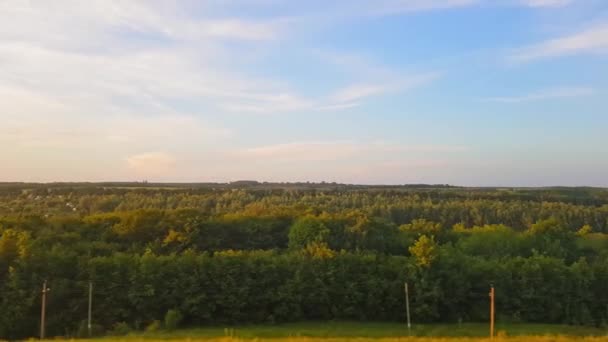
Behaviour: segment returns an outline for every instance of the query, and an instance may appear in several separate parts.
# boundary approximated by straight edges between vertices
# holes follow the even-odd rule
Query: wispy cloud
[[[453,8],[465,7],[480,3],[480,0],[389,0],[385,1],[380,1],[372,3],[374,7],[370,7],[370,14],[375,15],[386,15],[435,10],[441,10]]]
[[[573,55],[600,53],[608,53],[608,24],[602,24],[587,29],[580,32],[565,36],[548,40],[540,43],[521,48],[513,53],[507,58],[512,62],[527,62],[545,58]]]
[[[362,83],[349,85],[341,89],[339,89],[329,97],[329,102],[335,106],[346,105],[357,102],[369,97],[376,96],[393,92],[406,91],[413,88],[421,87],[430,83],[441,77],[441,73],[437,72],[432,72],[413,75],[402,75],[402,79],[398,80],[388,79],[382,83]]]
[[[208,35],[212,37],[240,39],[243,40],[266,40],[277,39],[284,33],[288,26],[289,19],[282,19],[265,22],[248,21],[240,19],[228,19],[226,20],[218,20],[210,21],[200,25],[193,25],[187,32],[193,35],[200,34]]]
[[[220,105],[220,108],[231,112],[242,113],[264,114],[287,113],[299,111],[310,110],[315,107],[314,100],[306,98],[292,92],[290,93],[265,94],[255,93],[247,95],[233,97],[231,101]]]
[[[306,142],[297,142],[271,145],[249,148],[238,151],[236,155],[246,158],[253,158],[260,160],[279,162],[326,161],[337,161],[351,158],[364,159],[375,158],[402,159],[402,155],[398,153],[421,153],[425,154],[434,153],[455,153],[466,152],[469,148],[459,145],[410,145],[393,143],[381,142],[329,141],[308,141]]]
[[[83,2],[72,0],[64,0],[57,2],[26,2],[9,0],[0,5],[0,13],[3,18],[0,28],[0,35],[23,39],[32,39],[39,42],[51,43],[56,46],[82,46],[83,40],[87,36],[94,35],[102,39],[102,43],[112,39],[113,34],[112,30],[152,35],[163,38],[180,41],[190,41],[211,38],[243,40],[266,40],[280,38],[287,30],[289,18],[275,18],[267,20],[254,20],[243,18],[208,18],[192,16],[188,11],[188,5],[183,3],[142,1],[136,0],[124,2],[120,1],[93,1]],[[64,30],[79,26],[82,30]],[[46,30],[40,31],[40,27]]]
[[[560,88],[552,88],[520,96],[502,97],[492,97],[484,99],[485,101],[507,103],[516,103],[563,98],[574,98],[592,95],[595,92],[593,88],[585,87],[562,87]]]
[[[521,4],[530,7],[540,8],[541,7],[561,7],[566,6],[573,3],[575,1],[573,0],[521,0]]]
[[[340,103],[351,103],[354,101],[360,100],[367,97],[380,94],[385,92],[389,90],[390,86],[389,85],[373,84],[353,84],[337,91],[330,97],[331,100]]]
[[[237,41],[257,44],[261,41],[274,40],[285,36],[296,18],[276,16],[263,19],[254,19],[243,17],[193,17],[187,10],[172,3],[140,1],[118,2],[109,1],[86,4],[77,1],[65,0],[62,6],[45,3],[25,3],[12,0],[0,6],[0,15],[7,20],[0,21],[0,52],[1,56],[0,84],[25,88],[60,101],[89,103],[86,112],[91,116],[101,116],[116,112],[144,112],[150,114],[184,114],[173,103],[186,101],[195,105],[198,111],[209,111],[253,114],[286,113],[323,110],[343,110],[356,106],[360,101],[334,101],[334,93],[341,93],[346,96],[371,80],[366,76],[326,94],[313,97],[303,95],[286,80],[251,75],[247,70],[247,61],[241,62],[239,45],[233,46],[232,41]],[[373,79],[374,87],[395,89],[386,78]],[[374,94],[359,94],[356,98],[360,99],[381,93],[379,88]]]
[[[344,142],[337,141],[333,142],[299,142],[273,145],[249,148],[236,152],[239,156],[260,159],[268,161],[284,161],[288,162],[299,161],[327,161],[347,158],[353,156],[357,151],[357,145],[351,142]]]
[[[364,100],[376,96],[407,91],[416,88],[423,87],[441,78],[442,73],[438,71],[431,71],[414,73],[391,69],[375,63],[364,56],[350,53],[339,53],[334,51],[322,50],[316,50],[311,53],[323,61],[331,64],[356,80],[363,80],[353,82],[335,90],[327,98],[321,107],[340,108],[340,107],[351,108],[361,103]]]
[[[378,0],[374,1],[360,0],[336,0],[331,2],[316,0],[309,0],[307,3],[316,5],[317,12],[311,11],[318,17],[326,18],[327,21],[357,18],[369,18],[400,15],[405,15],[426,12],[442,11],[464,9],[474,7],[503,7],[520,6],[534,8],[554,8],[563,7],[574,2],[574,0]],[[284,3],[287,1],[278,1]]]
[[[147,152],[141,154],[133,155],[126,158],[126,162],[131,170],[133,170],[138,176],[149,176],[156,177],[165,175],[172,171],[175,165],[176,161],[174,157],[164,152]]]
[[[403,92],[415,88],[424,86],[439,78],[441,74],[436,72],[407,75],[401,74],[398,82],[392,78],[379,77],[367,83],[353,83],[337,89],[329,95],[315,98],[304,97],[294,93],[281,93],[273,95],[267,94],[251,94],[238,97],[234,96],[231,101],[220,105],[220,108],[231,112],[259,114],[269,114],[299,112],[334,111],[345,110],[359,106],[363,101],[376,96],[380,96],[392,93]]]
[[[147,178],[193,180],[249,177],[272,180],[313,180],[334,179],[364,182],[371,179],[399,181],[412,167],[429,167],[441,168],[466,155],[467,146],[416,144],[338,140],[352,129],[335,123],[349,116],[332,118],[333,111],[358,112],[356,117],[382,115],[381,108],[366,113],[353,108],[425,86],[441,77],[434,67],[444,63],[419,59],[420,54],[404,55],[411,42],[396,42],[390,49],[379,51],[376,44],[343,44],[344,34],[354,24],[379,25],[370,30],[370,37],[388,33],[380,16],[424,14],[424,20],[431,19],[431,12],[481,7],[501,7],[558,8],[570,4],[565,0],[334,0],[314,0],[297,2],[286,0],[172,1],[90,1],[70,0],[40,1],[0,0],[0,154],[6,167],[0,167],[0,179],[18,179],[34,175],[40,180],[75,179],[86,180]],[[607,45],[605,25],[525,47],[513,53],[512,60],[522,62],[562,55],[603,52]],[[499,97],[487,100],[509,103],[590,95],[592,89],[575,87],[545,90],[514,97]],[[409,113],[393,122],[413,131],[406,136],[387,128],[387,139],[418,139],[420,126]],[[319,52],[328,46],[358,46],[356,51]],[[323,130],[315,130],[316,118],[331,116]],[[263,141],[280,141],[297,136],[297,142],[264,145]],[[371,133],[386,129],[386,120],[379,120]],[[446,141],[446,135],[430,135],[430,139]],[[429,47],[412,41],[412,50]],[[290,115],[289,120],[264,115]],[[429,169],[416,175],[425,176]]]
[[[348,182],[357,183],[395,183],[420,182],[430,170],[448,167],[457,161],[468,157],[469,147],[460,145],[409,144],[377,141],[364,141],[344,140],[324,141],[320,140],[284,143],[239,149],[224,153],[225,163],[241,165],[256,165],[255,169],[236,167],[224,175],[230,179],[254,178],[262,180],[296,181],[300,180]]]
[[[281,82],[271,79],[250,76],[240,70],[241,64],[235,60],[235,43],[254,44],[282,37],[287,32],[285,19],[254,20],[243,18],[213,18],[197,17],[169,2],[131,1],[127,2],[99,1],[84,2],[67,0],[53,3],[43,2],[8,1],[0,3],[0,86],[0,140],[14,147],[29,148],[34,160],[52,148],[57,160],[95,149],[100,151],[105,158],[118,161],[126,154],[169,145],[172,149],[195,146],[202,151],[211,142],[231,137],[231,131],[220,122],[218,105],[227,101],[246,101],[256,98],[285,107],[290,95],[276,96],[287,92]],[[0,154],[6,149],[0,146]]]

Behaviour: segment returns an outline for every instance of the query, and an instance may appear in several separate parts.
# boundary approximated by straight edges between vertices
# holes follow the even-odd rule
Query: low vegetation
[[[597,337],[582,337],[560,336],[518,336],[516,337],[498,337],[493,339],[487,338],[453,337],[446,338],[418,337],[408,338],[404,337],[400,338],[382,338],[378,339],[362,338],[319,338],[293,337],[277,339],[271,338],[264,338],[256,339],[257,342],[353,342],[351,341],[360,342],[472,342],[498,342],[502,341],[515,342],[575,342],[579,341],[592,342],[604,342],[607,338]],[[241,342],[246,340],[241,338],[227,337],[222,338],[206,339],[203,340],[195,339],[186,339],[191,342],[203,341],[208,342]],[[145,340],[138,338],[121,338],[117,339],[107,339],[108,342],[136,342]],[[160,340],[149,339],[145,339],[146,342],[178,342],[183,340],[164,339]]]

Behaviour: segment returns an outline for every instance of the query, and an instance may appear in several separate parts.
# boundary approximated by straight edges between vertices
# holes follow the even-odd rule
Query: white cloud
[[[349,102],[345,103],[333,104],[319,106],[317,109],[319,111],[337,111],[344,110],[357,107],[360,106],[360,102]]]
[[[236,101],[229,102],[221,105],[221,108],[232,112],[265,114],[274,113],[285,113],[304,110],[309,110],[314,107],[314,103],[312,99],[307,99],[295,94],[289,93],[284,93],[275,95],[267,94],[251,94],[238,97]]]
[[[59,101],[87,100],[92,108],[104,107],[103,113],[109,108],[150,113],[167,112],[171,113],[177,110],[170,102],[187,100],[195,102],[197,108],[211,107],[221,101],[247,99],[253,93],[269,96],[278,93],[285,93],[283,86],[272,80],[248,76],[240,70],[235,52],[223,44],[228,40],[261,40],[274,39],[285,33],[288,19],[270,19],[262,21],[228,18],[194,18],[176,5],[166,2],[130,1],[126,2],[104,1],[65,1],[32,3],[17,1],[3,2],[0,6],[0,70],[0,85],[25,88],[37,93],[42,93]]]
[[[366,73],[350,73],[343,87],[313,96],[304,95],[291,80],[269,77],[252,67],[251,50],[263,49],[292,32],[292,24],[301,22],[286,16],[257,19],[245,16],[223,15],[206,11],[207,3],[181,3],[149,1],[89,1],[67,0],[35,2],[9,0],[0,2],[0,46],[0,154],[11,157],[5,161],[41,177],[71,174],[80,179],[112,177],[100,171],[100,165],[111,165],[115,176],[126,177],[132,173],[161,169],[165,171],[178,160],[214,158],[223,160],[215,154],[234,133],[224,125],[222,115],[235,112],[258,114],[345,110],[356,106],[369,97],[407,89],[420,75],[405,75],[380,67],[370,67]],[[57,165],[64,165],[69,172],[45,172],[40,168],[50,160]],[[200,6],[195,15],[187,10],[189,5]],[[164,156],[161,152],[140,153],[142,151],[168,151]],[[23,153],[8,153],[18,147]],[[348,147],[331,147],[335,152]],[[172,175],[184,174],[172,168]],[[23,177],[24,173],[16,173],[12,177]],[[239,163],[237,158],[227,163]]]
[[[405,91],[414,88],[424,86],[440,77],[440,72],[412,75],[398,75],[399,79],[390,78],[381,83],[361,83],[349,85],[341,89],[339,89],[329,96],[327,106],[338,108],[351,108],[356,103],[369,97],[382,95],[393,92]]]
[[[71,99],[65,98],[59,95],[47,94],[43,91],[37,93],[32,89],[4,86],[0,85],[0,97],[8,100],[0,101],[0,140],[14,147],[36,147],[43,148],[60,147],[68,150],[99,147],[112,148],[105,143],[129,143],[127,147],[143,146],[162,143],[175,145],[184,142],[199,144],[230,137],[232,133],[229,129],[206,121],[194,114],[167,112],[163,109],[147,108],[152,114],[130,112],[128,108],[112,106],[101,101],[94,101],[87,97]]]
[[[437,10],[441,10],[453,8],[465,7],[477,4],[481,1],[479,0],[387,0],[383,1],[373,2],[374,6],[370,8],[371,14],[378,15],[384,15],[414,12]]]
[[[130,156],[126,160],[127,166],[138,175],[156,177],[165,175],[171,172],[174,167],[176,162],[175,158],[168,154],[163,152],[149,152]]]
[[[552,39],[536,44],[521,48],[510,56],[509,60],[515,62],[526,62],[546,58],[581,54],[604,53],[608,53],[608,25],[605,24],[586,29],[580,32],[562,37]]]
[[[587,87],[562,87],[560,88],[553,88],[531,93],[526,95],[506,97],[496,97],[486,98],[485,101],[508,103],[517,103],[550,99],[569,98],[573,98],[587,96],[594,94],[594,89]]]
[[[3,19],[0,25],[0,36],[20,40],[26,39],[54,46],[73,47],[91,46],[95,43],[99,46],[113,40],[112,30],[123,30],[141,34],[151,34],[180,41],[190,41],[208,38],[216,38],[242,40],[264,40],[275,39],[285,33],[289,20],[281,18],[263,21],[257,21],[238,18],[196,18],[190,14],[186,3],[158,2],[137,0],[125,1],[91,1],[65,0],[49,2],[25,2],[17,0],[8,0],[0,4],[0,15]],[[96,38],[87,43],[86,38],[92,36]]]
[[[234,166],[222,173],[226,180],[245,179],[253,179],[275,181],[331,181],[357,183],[394,183],[421,182],[430,170],[444,169],[468,156],[469,147],[458,145],[441,145],[409,144],[374,141],[370,142],[339,140],[337,141],[304,141],[245,148],[224,152],[221,157],[221,164]]]
[[[354,155],[357,151],[357,145],[350,142],[341,142],[300,142],[265,146],[246,149],[239,151],[237,155],[248,158],[262,159],[268,161],[326,161],[346,158]]]
[[[359,106],[363,100],[376,96],[404,91],[425,85],[440,77],[440,73],[426,73],[409,75],[392,75],[400,77],[398,81],[391,78],[381,77],[374,83],[355,83],[345,86],[322,98],[307,98],[291,93],[286,93],[274,95],[258,94],[251,94],[233,97],[234,101],[228,102],[219,106],[224,110],[241,113],[270,114],[277,113],[325,111],[337,111],[349,109]]]
[[[308,142],[299,142],[271,145],[245,149],[236,152],[235,156],[239,157],[248,158],[270,162],[295,162],[318,161],[336,161],[354,158],[357,159],[382,158],[395,159],[399,160],[403,158],[402,153],[422,154],[437,153],[456,153],[468,151],[467,147],[456,145],[409,145],[381,142],[374,142],[364,143],[349,141],[310,141]]]
[[[208,142],[230,137],[232,133],[229,129],[211,124],[195,116],[183,115],[175,115],[171,116],[167,115],[152,117],[129,115],[121,115],[108,118],[104,126],[105,136],[107,140],[115,142],[126,142],[145,145],[161,142],[176,145],[181,141],[193,143]]]
[[[199,110],[216,110],[243,113],[284,113],[315,110],[335,110],[353,107],[355,103],[335,103],[321,96],[314,98],[303,96],[282,81],[259,76],[253,77],[240,68],[239,51],[225,45],[225,40],[261,40],[274,39],[286,33],[286,27],[294,20],[281,18],[256,21],[245,19],[203,18],[195,19],[173,4],[142,1],[117,2],[111,1],[85,3],[78,1],[65,0],[58,2],[26,3],[15,1],[5,2],[0,9],[0,16],[7,19],[0,22],[0,85],[25,88],[64,103],[87,102],[86,115],[97,116],[126,111],[152,114],[181,112],[172,102],[189,101]],[[129,35],[140,35],[146,39],[130,40]],[[382,83],[386,79],[380,79],[373,82]]]
[[[350,103],[370,96],[375,95],[382,93],[386,91],[388,87],[385,85],[361,84],[354,84],[339,90],[331,96],[331,100],[340,103]]]
[[[378,65],[361,54],[338,52],[330,50],[314,49],[311,54],[325,63],[332,65],[344,75],[351,78],[351,82],[335,90],[316,106],[317,110],[333,110],[353,108],[359,105],[366,99],[376,96],[406,91],[411,89],[425,86],[441,77],[441,72],[406,72],[396,69],[390,69],[384,66]]]
[[[526,6],[531,7],[539,8],[542,7],[561,7],[566,6],[574,2],[574,0],[521,0],[521,3]]]
[[[268,40],[277,39],[286,29],[289,20],[279,20],[268,22],[256,22],[237,19],[229,19],[225,20],[219,20],[211,21],[202,25],[195,25],[191,28],[193,34],[202,33],[213,37],[224,38],[229,38],[245,40]]]

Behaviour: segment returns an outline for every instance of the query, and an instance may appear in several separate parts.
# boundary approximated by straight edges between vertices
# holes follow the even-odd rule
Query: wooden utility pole
[[[408,333],[411,337],[411,324],[410,315],[409,296],[409,289],[407,281],[405,284],[405,289],[406,309],[406,313],[407,321]]]
[[[491,288],[489,296],[490,296],[490,338],[492,339],[494,338],[495,324],[495,290],[493,285],[492,284]]]
[[[45,338],[45,325],[46,305],[46,295],[50,290],[51,289],[47,287],[47,282],[46,279],[43,283],[42,292],[41,312],[40,333],[40,338],[41,340]]]
[[[88,315],[88,332],[90,338],[92,335],[92,299],[93,287],[93,283],[91,282],[89,282],[89,286]]]

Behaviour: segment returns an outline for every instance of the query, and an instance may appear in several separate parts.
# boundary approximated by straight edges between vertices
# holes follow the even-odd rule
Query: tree
[[[19,232],[12,229],[4,230],[0,238],[0,280],[8,272],[10,265],[20,258],[25,256],[28,250],[29,234],[23,232]]]
[[[418,266],[423,268],[427,268],[431,266],[433,262],[438,256],[438,247],[435,241],[433,236],[429,237],[426,235],[422,235],[409,250],[410,254],[414,257]]]
[[[589,225],[587,224],[583,226],[577,231],[577,235],[580,236],[585,236],[593,232],[593,228]]]
[[[319,243],[326,242],[330,234],[330,230],[319,218],[312,216],[307,216],[297,220],[291,227],[289,231],[289,247],[295,249],[301,249],[312,243]]]

